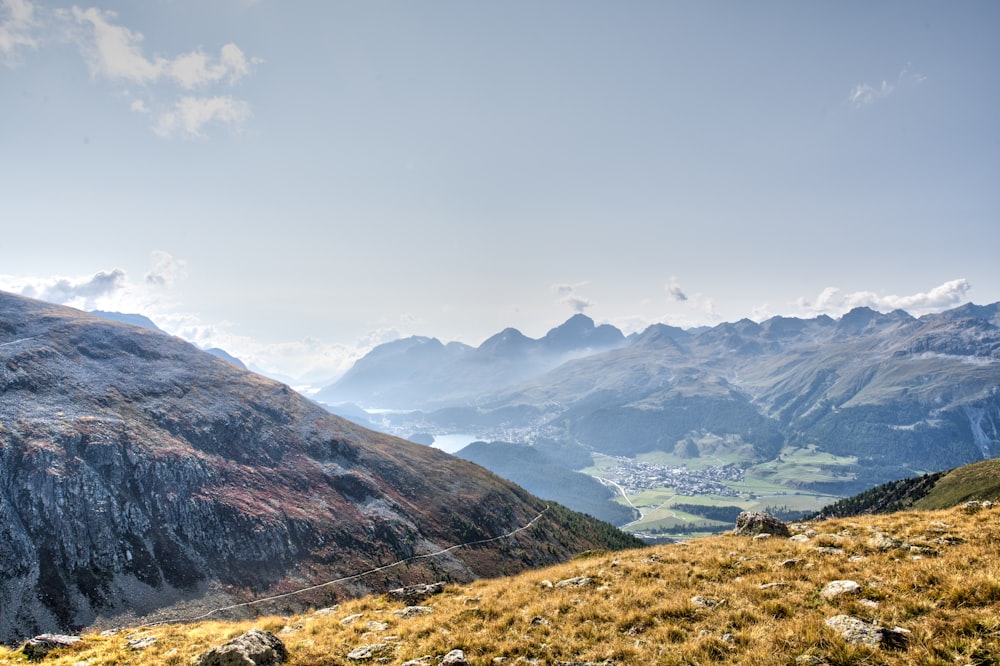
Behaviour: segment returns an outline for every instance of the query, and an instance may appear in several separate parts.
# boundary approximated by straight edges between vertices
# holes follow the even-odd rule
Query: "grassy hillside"
[[[568,563],[507,578],[450,587],[422,602],[428,610],[407,618],[403,604],[378,595],[346,602],[334,608],[301,615],[277,615],[235,622],[208,622],[122,630],[109,635],[89,634],[77,645],[50,656],[45,663],[54,665],[189,664],[194,656],[253,627],[271,631],[285,641],[292,665],[382,663],[438,664],[445,653],[461,648],[471,664],[703,664],[792,665],[797,663],[908,665],[997,664],[1000,644],[1000,508],[969,513],[957,508],[943,511],[898,513],[796,525],[799,540],[772,538],[760,540],[724,535],[668,546],[580,556]],[[907,643],[894,648],[872,648],[850,643],[824,622],[837,614],[848,614],[888,627],[909,630]],[[829,582],[847,578],[861,585],[857,594],[827,599],[820,593]],[[347,658],[354,648],[374,645],[377,657],[367,662]],[[19,652],[0,650],[0,663],[23,663]],[[128,643],[155,638],[147,648],[132,649]]]
[[[839,500],[818,511],[816,517],[843,517],[874,513],[887,513],[912,508],[929,510],[953,507],[970,500],[993,501],[1000,500],[1000,459],[989,459],[950,470],[889,482],[869,489],[857,495]]]
[[[914,508],[925,509],[935,509],[949,507],[970,500],[1000,500],[1000,459],[991,459],[958,468],[944,475],[927,495],[914,503]]]

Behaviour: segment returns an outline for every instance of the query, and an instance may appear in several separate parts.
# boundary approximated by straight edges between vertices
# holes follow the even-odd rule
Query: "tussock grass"
[[[261,617],[251,621],[167,625],[106,635],[86,635],[81,643],[51,655],[44,663],[57,665],[190,664],[193,657],[254,627],[275,633],[287,644],[291,665],[355,664],[345,656],[357,646],[380,643],[388,646],[383,662],[397,664],[423,657],[426,664],[437,664],[441,656],[459,647],[473,664],[587,662],[622,664],[701,664],[794,665],[797,656],[810,655],[829,665],[909,665],[1000,664],[1000,508],[970,514],[954,509],[839,519],[796,526],[814,535],[805,543],[776,538],[757,540],[726,535],[696,539],[687,543],[612,553],[590,553],[561,565],[506,578],[451,587],[424,602],[433,613],[405,618],[396,614],[404,605],[376,595],[343,603],[330,613]],[[875,649],[850,644],[823,624],[827,618],[843,612],[888,627],[899,626],[912,632],[904,650]],[[848,578],[861,584],[861,595],[826,600],[819,594],[826,582]],[[586,587],[559,588],[552,583],[581,575],[592,579]],[[0,663],[25,663],[19,651],[0,649]],[[153,645],[137,652],[127,642],[145,636],[157,637]],[[817,546],[841,549],[842,553],[818,551]],[[341,620],[358,613],[361,617],[346,625]]]

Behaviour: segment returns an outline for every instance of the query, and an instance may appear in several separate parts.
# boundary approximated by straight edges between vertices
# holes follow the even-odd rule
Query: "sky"
[[[165,330],[205,347],[219,346],[260,370],[303,385],[322,386],[376,344],[415,334],[477,344],[508,326],[536,338],[578,312],[631,333],[658,322],[686,327],[770,316],[837,316],[859,305],[920,315],[963,304],[1000,302],[1000,2],[988,1],[743,2],[546,0],[462,1],[153,0],[88,4],[35,0],[0,0],[0,289],[77,307],[145,314]]]

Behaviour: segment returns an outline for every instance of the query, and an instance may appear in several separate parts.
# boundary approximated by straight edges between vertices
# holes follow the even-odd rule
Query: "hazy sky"
[[[508,325],[536,338],[578,311],[632,332],[654,322],[690,325],[773,315],[840,314],[856,304],[919,313],[1000,299],[1000,2],[710,2],[546,0],[451,1],[152,0],[90,4],[0,0],[0,288],[81,307],[146,313],[164,329],[205,345],[218,345],[261,368],[313,382],[334,375],[371,344],[414,333],[475,344]]]

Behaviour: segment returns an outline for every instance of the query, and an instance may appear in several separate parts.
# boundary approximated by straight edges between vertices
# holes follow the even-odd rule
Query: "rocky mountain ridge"
[[[407,409],[440,407],[466,403],[469,396],[499,390],[553,368],[571,359],[622,346],[626,340],[621,331],[610,325],[596,326],[592,319],[579,313],[538,339],[529,338],[516,329],[508,328],[491,337],[475,348],[455,341],[444,345],[436,338],[415,336],[379,345],[360,360],[337,382],[320,390],[314,397],[318,401],[331,404],[349,402],[368,407]]]
[[[483,440],[531,444],[541,438],[611,456],[666,455],[680,462],[721,455],[745,466],[779,460],[783,450],[812,448],[842,459],[845,463],[820,479],[800,482],[816,492],[847,496],[885,481],[941,470],[1000,455],[1000,305],[968,305],[917,318],[903,311],[884,313],[860,306],[837,319],[821,316],[809,319],[775,317],[759,323],[748,319],[690,331],[659,324],[628,338],[622,346],[579,357],[498,390],[472,390],[450,396],[447,407],[416,413],[383,416],[386,427],[398,432],[474,433]],[[401,361],[396,377],[406,375],[406,365]]]
[[[238,601],[254,595],[300,587],[460,544],[507,535],[544,512],[539,528],[478,548],[450,552],[354,581],[329,595],[349,595],[430,577],[467,580],[557,561],[584,549],[637,543],[607,525],[551,506],[475,465],[428,448],[372,432],[330,414],[289,388],[213,357],[176,337],[0,292],[0,642],[42,631],[77,628],[118,615],[142,615],[183,603]]]

